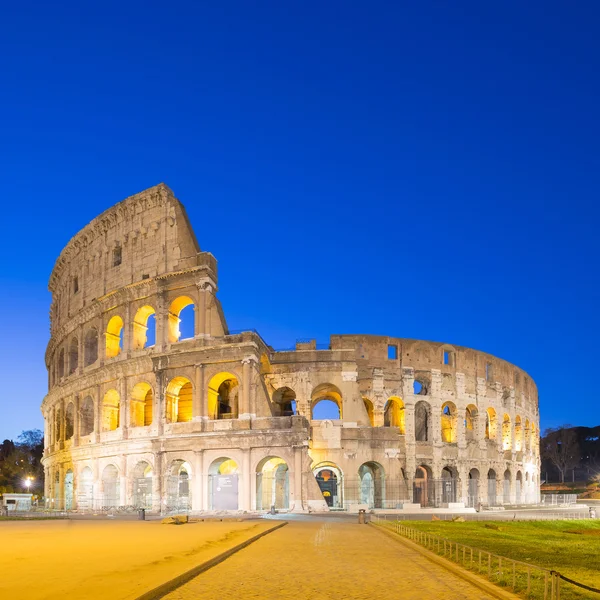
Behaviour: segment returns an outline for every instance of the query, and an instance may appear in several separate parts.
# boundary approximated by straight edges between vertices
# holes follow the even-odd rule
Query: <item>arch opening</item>
[[[179,459],[171,462],[167,472],[167,512],[171,512],[190,511],[192,503],[190,479],[192,478],[192,470],[190,464],[186,461]]]
[[[512,449],[512,441],[511,420],[509,414],[504,414],[503,418],[502,429],[502,448],[505,452]]]
[[[385,475],[383,467],[378,463],[370,461],[361,465],[358,470],[360,486],[360,504],[366,504],[370,508],[384,508],[385,496]]]
[[[135,465],[133,472],[133,502],[136,509],[144,508],[145,509],[152,509],[153,485],[153,470],[151,465],[146,461],[140,461]]]
[[[415,437],[416,441],[426,442],[430,441],[430,429],[429,425],[430,415],[430,405],[424,401],[418,401],[415,406]]]
[[[375,423],[374,422],[374,409],[373,404],[369,398],[363,397],[363,402],[370,426],[373,427]]]
[[[189,296],[180,296],[171,302],[168,314],[168,343],[174,343],[186,339],[194,337],[194,302]]]
[[[486,410],[485,439],[496,440],[497,430],[497,418],[495,409],[491,407]]]
[[[295,392],[290,387],[283,387],[276,390],[273,394],[273,410],[274,416],[292,416],[297,414],[297,405]]]
[[[65,413],[65,440],[68,440],[72,438],[74,434],[74,404],[71,402],[69,402],[66,408]]]
[[[103,506],[108,507],[117,507],[120,503],[120,496],[119,473],[115,465],[110,464],[106,466],[103,470],[101,479],[102,483]]]
[[[91,328],[86,332],[84,342],[84,365],[89,366],[93,364],[97,361],[98,357],[98,333],[95,328]]]
[[[91,434],[94,430],[94,404],[92,399],[90,396],[86,396],[81,404],[80,413],[80,436],[86,436]]]
[[[262,460],[257,467],[256,472],[256,506],[257,510],[268,510],[272,507],[285,510],[289,508],[289,471],[287,463],[279,457],[275,456],[270,456]]]
[[[442,404],[441,425],[441,437],[443,442],[448,443],[457,443],[457,410],[455,404],[449,401]]]
[[[123,321],[121,317],[115,314],[109,321],[107,325],[105,334],[106,342],[106,357],[109,358],[118,356],[123,348]]]
[[[212,377],[208,385],[208,406],[209,418],[218,420],[225,419],[237,419],[239,408],[239,393],[240,389],[239,382],[236,376],[229,372],[222,372]]]
[[[398,427],[400,431],[400,434],[405,435],[405,406],[401,398],[393,396],[387,400],[384,410],[384,426],[389,427]]]
[[[75,337],[71,339],[69,347],[69,375],[73,374],[77,370],[79,361],[78,339]]]
[[[131,391],[130,408],[130,419],[132,427],[140,427],[152,425],[153,413],[153,394],[151,386],[145,382],[140,382],[135,385]]]
[[[343,414],[342,407],[343,406],[341,393],[337,387],[331,384],[326,383],[318,386],[314,389],[311,395],[311,420],[337,420],[342,419]]]
[[[191,422],[193,415],[193,391],[192,384],[187,378],[178,376],[171,379],[167,387],[166,394],[166,414],[167,422],[171,423],[184,422]]]
[[[134,350],[146,348],[154,345],[156,337],[156,328],[155,311],[153,307],[149,305],[145,305],[138,309],[135,315],[133,323],[133,343],[132,345]]]
[[[325,463],[313,469],[316,480],[327,506],[331,508],[343,508],[343,499],[342,494],[343,490],[342,481],[342,471],[333,463]]]
[[[112,431],[117,429],[120,425],[120,397],[117,391],[113,389],[107,391],[103,398],[102,413],[102,431]]]
[[[70,469],[65,473],[64,484],[65,510],[69,511],[74,508],[73,504],[74,492],[74,472]]]

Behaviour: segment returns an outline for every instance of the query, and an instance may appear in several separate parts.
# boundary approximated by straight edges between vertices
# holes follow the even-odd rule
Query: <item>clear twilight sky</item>
[[[600,356],[598,202],[600,187],[600,7],[597,2],[260,2],[146,2],[5,2],[0,19],[0,161],[2,196],[0,295],[3,341],[0,345],[0,440],[43,425],[39,407],[48,388],[44,354],[49,335],[47,282],[55,260],[70,238],[100,213],[123,198],[163,181],[185,205],[202,249],[212,252],[219,261],[219,294],[230,329],[256,328],[274,348],[294,346],[296,338],[314,337],[326,343],[330,333],[368,333],[442,341],[490,352],[527,369],[539,387],[542,428],[563,424],[600,425],[600,403],[595,392]]]

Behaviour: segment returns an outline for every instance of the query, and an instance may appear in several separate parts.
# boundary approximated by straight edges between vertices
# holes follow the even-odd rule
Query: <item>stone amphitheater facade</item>
[[[59,509],[95,510],[119,507],[143,507],[164,513],[175,510],[265,510],[389,509],[535,503],[539,500],[538,396],[534,382],[524,370],[484,352],[444,343],[370,335],[334,335],[323,349],[312,340],[298,341],[293,349],[275,351],[254,331],[230,332],[217,295],[217,262],[211,253],[200,250],[183,206],[163,183],[124,200],[97,217],[73,237],[61,253],[51,274],[51,337],[46,354],[50,389],[41,406],[45,424],[45,496],[47,505]],[[184,340],[182,318],[193,319],[193,332]]]

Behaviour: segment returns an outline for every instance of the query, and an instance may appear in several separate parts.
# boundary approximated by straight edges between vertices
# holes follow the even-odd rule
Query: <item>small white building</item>
[[[4,493],[2,496],[2,507],[10,511],[29,511],[32,506],[32,501],[33,495],[24,493]]]

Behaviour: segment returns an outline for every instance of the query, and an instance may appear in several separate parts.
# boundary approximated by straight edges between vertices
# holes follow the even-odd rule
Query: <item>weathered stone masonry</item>
[[[217,295],[217,262],[211,254],[200,250],[181,202],[162,184],[118,203],[88,224],[65,246],[51,274],[51,337],[46,354],[50,390],[44,400],[46,495],[48,506],[80,510],[125,505],[144,506],[156,510],[267,509],[271,506],[299,511],[312,509],[397,508],[411,503],[429,506],[529,503],[538,501],[539,481],[538,402],[536,385],[526,372],[501,359],[468,348],[432,342],[378,336],[334,335],[324,350],[311,341],[298,342],[294,350],[275,351],[254,331],[230,334]],[[338,414],[326,419],[313,418],[318,404],[327,400]],[[186,318],[193,318],[193,335],[184,340],[181,333]]]

